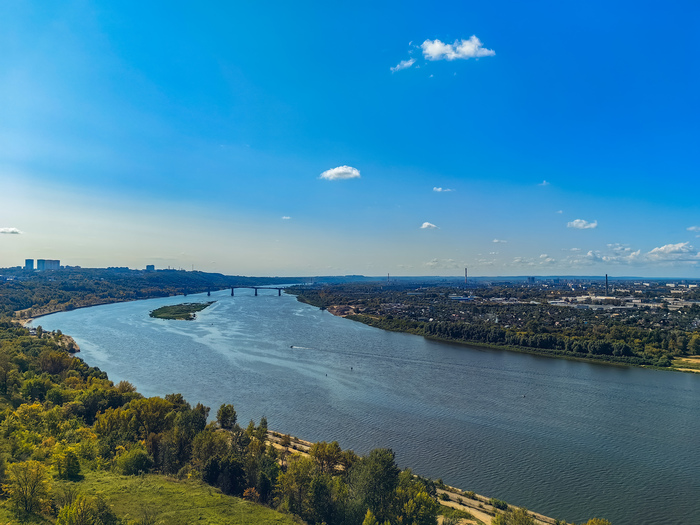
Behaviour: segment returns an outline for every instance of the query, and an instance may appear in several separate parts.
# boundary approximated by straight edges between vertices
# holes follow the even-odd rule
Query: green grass
[[[74,485],[81,494],[91,497],[101,496],[111,508],[115,515],[124,521],[139,520],[147,513],[155,518],[155,523],[159,525],[188,525],[192,524],[211,525],[261,525],[266,524],[297,525],[299,522],[289,515],[282,514],[263,506],[222,494],[219,490],[197,481],[189,480],[178,481],[158,475],[132,476],[123,476],[110,472],[85,472],[85,478]],[[19,522],[3,504],[0,508],[0,525]],[[37,518],[25,523],[38,524],[55,523]],[[60,490],[61,484],[57,482],[52,484],[53,492]]]
[[[205,309],[215,301],[205,303],[186,303],[170,306],[165,306],[154,310],[150,312],[150,316],[156,318],[174,320],[193,320],[195,317],[195,313]]]
[[[156,523],[172,525],[203,524],[227,524],[234,525],[278,523],[291,525],[297,522],[290,516],[281,514],[263,506],[222,494],[219,490],[197,481],[175,481],[159,475],[133,476],[122,476],[107,472],[88,472],[83,481],[79,483],[84,493],[96,496],[101,494],[109,504],[116,515],[123,519],[139,519],[146,510],[156,517]]]

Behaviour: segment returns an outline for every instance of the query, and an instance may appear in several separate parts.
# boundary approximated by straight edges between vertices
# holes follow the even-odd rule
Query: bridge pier
[[[258,288],[254,288],[255,292],[255,296],[258,296]]]
[[[234,287],[232,287],[231,290],[231,295],[233,298],[234,294]]]
[[[281,290],[282,289],[278,288],[278,296],[281,296]]]

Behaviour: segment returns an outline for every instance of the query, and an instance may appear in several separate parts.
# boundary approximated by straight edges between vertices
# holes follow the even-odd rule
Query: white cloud
[[[429,60],[448,60],[476,58],[495,55],[495,51],[484,48],[482,43],[474,34],[467,40],[457,40],[452,44],[446,44],[438,39],[432,40],[426,39],[421,46],[425,58]]]
[[[700,226],[691,226],[687,228],[687,231],[696,232],[700,232]]]
[[[498,239],[494,238],[492,242],[495,243],[507,243],[507,241],[505,240]]]
[[[597,228],[598,224],[597,221],[589,222],[585,220],[581,219],[577,219],[568,223],[567,222],[567,227],[571,228],[580,229],[592,229]]]
[[[356,168],[344,165],[325,171],[321,174],[319,178],[327,180],[339,180],[356,178],[360,178],[360,172]]]
[[[415,59],[413,58],[409,58],[411,59],[401,61],[398,65],[395,66],[390,68],[391,71],[394,72],[409,68],[415,63]]]
[[[289,220],[292,218],[289,216],[282,216],[281,219],[284,220]]]
[[[425,222],[419,227],[422,229],[436,229],[439,228],[435,225],[429,222]]]
[[[680,242],[682,243],[670,244],[652,249],[647,255],[650,260],[659,261],[700,261],[700,255],[689,242]]]
[[[439,259],[435,258],[430,261],[424,265],[430,268],[453,269],[461,268],[465,267],[465,264],[454,260],[455,259]]]
[[[433,190],[435,192],[450,192],[454,191],[453,189],[438,187],[434,187]]]
[[[558,214],[563,214],[563,210],[559,210],[555,212]]]
[[[548,186],[551,184],[548,181],[544,180],[542,182],[537,185],[542,186]]]
[[[16,228],[8,227],[3,227],[1,228],[0,229],[0,234],[22,234],[23,232]]]

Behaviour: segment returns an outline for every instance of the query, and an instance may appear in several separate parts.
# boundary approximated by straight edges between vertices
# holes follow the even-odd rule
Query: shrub
[[[495,508],[502,510],[507,510],[509,505],[505,502],[501,500],[495,498],[491,498],[488,502],[489,504]]]
[[[147,472],[152,467],[153,463],[152,459],[144,449],[140,447],[135,447],[130,450],[119,455],[115,460],[115,469],[120,473],[124,475],[135,475]]]

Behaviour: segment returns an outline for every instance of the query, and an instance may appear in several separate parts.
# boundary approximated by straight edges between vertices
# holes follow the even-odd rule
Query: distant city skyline
[[[603,275],[700,278],[700,158],[699,77],[695,23],[700,7],[690,2],[647,7],[631,2],[468,4],[449,1],[434,5],[392,2],[346,6],[289,3],[193,5],[178,2],[138,4],[69,1],[51,5],[35,2],[11,3],[0,8],[0,95],[9,103],[0,108],[0,267],[22,266],[29,257],[86,267],[170,267],[243,275],[408,275],[473,276]]]

